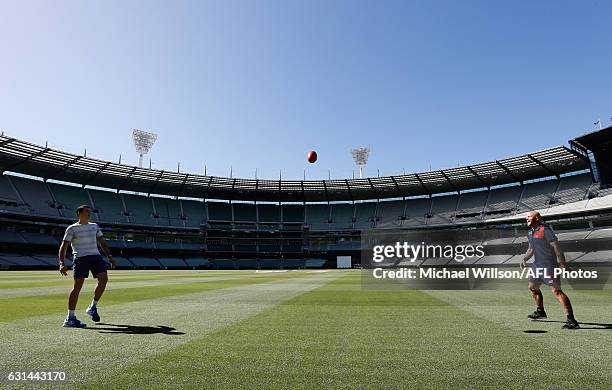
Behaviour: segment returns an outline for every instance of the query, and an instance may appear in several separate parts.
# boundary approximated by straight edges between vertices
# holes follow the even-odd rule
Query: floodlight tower
[[[143,131],[137,129],[133,129],[133,142],[136,150],[139,155],[139,167],[143,167],[142,166],[143,155],[147,154],[155,142],[157,138],[157,134],[152,133]]]
[[[366,147],[359,147],[351,149],[352,156],[355,163],[359,168],[359,179],[363,178],[363,169],[367,164],[370,152],[370,148]]]

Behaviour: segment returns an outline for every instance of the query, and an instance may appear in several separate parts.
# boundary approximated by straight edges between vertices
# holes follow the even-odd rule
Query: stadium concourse
[[[501,227],[515,231],[515,236],[487,243],[500,246],[495,254],[478,259],[475,264],[516,264],[525,249],[523,218],[526,211],[539,210],[556,231],[571,261],[590,263],[608,262],[612,256],[612,191],[603,186],[588,150],[575,140],[570,142],[571,148],[560,146],[520,156],[468,166],[437,171],[360,179],[293,181],[253,180],[170,172],[124,165],[63,152],[2,135],[0,141],[0,269],[45,269],[57,267],[56,252],[65,227],[74,219],[74,210],[81,204],[92,205],[92,220],[101,226],[121,269],[270,269],[335,268],[338,256],[350,256],[352,266],[359,266],[361,233],[371,229],[453,229],[469,227]]]

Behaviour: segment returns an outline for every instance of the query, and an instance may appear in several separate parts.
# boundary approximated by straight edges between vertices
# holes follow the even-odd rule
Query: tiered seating
[[[263,259],[259,260],[259,267],[262,269],[278,269],[281,263],[280,260],[276,259]]]
[[[185,242],[181,242],[180,247],[181,245],[181,249],[186,250],[200,250],[201,248],[201,244],[197,243]]]
[[[212,264],[215,268],[222,269],[236,269],[236,265],[234,260],[228,259],[214,259],[209,261],[214,264]]]
[[[180,250],[181,248],[181,244],[176,242],[171,242],[157,241],[153,243],[155,248],[157,249],[174,250]]]
[[[579,201],[585,199],[587,191],[592,181],[590,174],[585,174],[583,175],[577,175],[564,177],[562,178],[558,188],[554,195],[556,202],[564,204]]]
[[[54,201],[46,187],[46,184],[42,181],[12,176],[11,175],[10,180],[15,186],[21,197],[31,210],[31,212],[36,214],[55,217],[60,216],[59,212],[54,205]]]
[[[57,254],[53,255],[49,254],[36,254],[32,256],[30,256],[50,266],[58,266],[58,256]],[[72,266],[72,256],[67,255],[65,259],[65,263],[68,267]]]
[[[279,242],[276,240],[270,239],[268,240],[259,240],[258,247],[259,247],[259,251],[264,252],[273,253],[280,252],[281,246]]]
[[[489,191],[478,191],[474,192],[462,193],[459,199],[459,202],[457,206],[456,217],[456,222],[481,220],[482,216],[482,212],[484,211],[487,200],[489,196]]]
[[[98,190],[90,190],[89,192],[92,198],[95,208],[98,212],[98,219],[103,222],[116,223],[125,223],[129,221],[124,214],[123,204],[119,195],[113,192]]]
[[[55,246],[60,243],[53,237],[49,235],[38,233],[26,232],[19,233],[28,244],[45,245],[50,245]]]
[[[206,212],[205,208],[206,206],[204,202],[202,202],[191,200],[180,200],[184,214],[186,218],[185,222],[186,226],[193,227],[199,227],[202,222],[203,224],[206,220]]]
[[[440,196],[432,197],[432,204],[431,215],[427,223],[430,224],[448,224],[454,222],[454,216],[456,211],[458,199],[458,195],[447,195],[445,196]]]
[[[428,198],[414,198],[406,200],[406,209],[405,214],[406,218],[401,225],[406,226],[418,226],[423,225],[427,222],[426,216],[430,211],[432,200]]]
[[[160,264],[156,259],[147,257],[130,257],[130,261],[138,268],[153,268],[157,269],[162,268]]]
[[[570,252],[564,252],[564,255],[567,262],[581,261],[579,260],[584,256],[585,252],[577,252],[574,251]]]
[[[153,216],[154,212],[153,211],[152,200],[148,197],[129,194],[121,194],[125,203],[126,209],[129,213],[129,218],[131,223],[146,225],[154,225],[155,223]]]
[[[334,230],[349,229],[353,228],[353,220],[355,217],[355,208],[353,204],[341,203],[336,204],[331,204],[331,220],[330,229]]]
[[[121,256],[114,256],[114,260],[117,262],[117,266],[120,268],[133,268],[135,267],[128,259]]]
[[[370,229],[376,225],[376,220],[377,202],[365,202],[361,203],[355,203],[355,216],[356,220],[355,224],[355,228],[360,229]]]
[[[243,242],[238,241],[240,242],[234,244],[234,247],[235,251],[240,252],[255,252],[257,249],[257,245],[253,243]]]
[[[207,267],[209,264],[209,260],[205,258],[195,257],[193,258],[186,258],[185,261],[188,266],[196,268],[201,267]]]
[[[144,249],[154,249],[154,244],[153,242],[138,240],[129,240],[125,241],[127,248]]]
[[[124,240],[109,239],[105,239],[108,245],[111,249],[119,249],[126,248],[126,244]]]
[[[578,230],[574,231],[563,231],[556,233],[556,235],[559,241],[581,240],[586,238],[588,234],[592,231],[588,230]]]
[[[281,219],[280,212],[281,211],[279,206],[274,204],[258,204],[258,215],[260,223],[280,223]]]
[[[210,243],[209,241],[208,246],[209,251],[216,252],[230,252],[234,249],[233,248],[231,244],[221,243]]]
[[[492,218],[511,214],[515,212],[520,197],[522,192],[522,187],[518,186],[511,186],[507,187],[497,188],[490,191],[489,198],[485,212],[486,212],[487,218]]]
[[[329,205],[325,204],[306,204],[306,223],[309,225],[311,230],[328,230],[329,226],[330,214],[330,209]]]
[[[4,243],[17,244],[25,244],[26,242],[24,238],[18,233],[9,231],[0,230],[0,242]]]
[[[550,201],[554,196],[554,194],[560,182],[556,180],[546,180],[525,185],[522,197],[519,203],[519,211],[522,212],[533,210],[538,210],[548,208],[550,205]]]
[[[283,223],[304,223],[304,207],[301,205],[287,204],[282,205]]]
[[[422,266],[440,266],[448,264],[454,262],[452,259],[446,258],[429,258],[427,259],[426,259],[419,264]],[[413,265],[419,261],[418,259],[417,261],[413,262],[412,265]]]
[[[574,261],[580,263],[612,263],[612,250],[600,250],[602,251],[588,252]]]
[[[214,221],[225,221],[232,222],[232,212],[229,203],[221,202],[207,202],[208,212],[208,216],[209,220]]]
[[[3,174],[0,174],[0,199],[13,201],[19,204],[19,199],[17,195],[14,191],[11,185],[7,176]]]
[[[184,222],[181,218],[182,214],[179,202],[176,200],[164,198],[156,198],[155,201],[156,209],[161,218],[159,220],[160,225],[172,226],[176,226],[180,227],[184,226]]]
[[[502,264],[509,260],[514,256],[510,255],[488,255],[481,258],[477,261],[477,264],[480,265],[491,264],[489,265],[498,264]]]
[[[85,204],[89,206],[91,202],[88,195],[87,190],[79,186],[75,186],[53,183],[47,182],[49,187],[56,200],[62,207],[61,211],[62,215],[66,217],[75,218],[75,212],[78,207]],[[96,219],[95,214],[92,213],[92,219]]]
[[[600,229],[595,229],[586,237],[589,239],[611,238],[612,238],[612,228],[598,228]]]
[[[237,263],[238,269],[254,269],[258,268],[258,261],[254,259],[239,259],[235,262]]]
[[[285,269],[297,269],[304,268],[305,262],[303,259],[284,259],[281,263],[281,267]]]
[[[0,174],[0,211],[11,211],[21,213],[25,212],[25,209],[21,206],[22,202],[20,201],[18,196],[13,189],[11,185],[7,176]]]
[[[30,267],[34,267],[49,266],[49,264],[40,260],[34,258],[30,256],[23,256],[19,254],[1,253],[0,255],[0,259],[9,264],[13,264],[19,266]],[[58,261],[55,261],[56,266]]]
[[[251,203],[232,203],[234,219],[234,221],[239,222],[244,222],[255,223],[257,219],[256,216],[256,208],[255,204]]]
[[[162,265],[163,267],[168,268],[183,268],[187,267],[187,265],[182,259],[178,258],[159,258],[158,260]]]
[[[307,259],[305,262],[304,267],[307,268],[321,268],[325,265],[326,261],[325,259]]]
[[[377,226],[382,228],[387,227],[394,227],[401,226],[402,222],[401,218],[405,215],[406,201],[380,201],[378,209],[379,221],[377,222]]]

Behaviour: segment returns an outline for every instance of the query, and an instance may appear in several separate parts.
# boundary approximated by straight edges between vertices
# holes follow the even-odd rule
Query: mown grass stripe
[[[204,336],[209,333],[251,316],[304,292],[311,290],[335,278],[334,274],[318,275],[302,274],[298,277],[279,279],[265,283],[252,284],[219,290],[163,297],[105,307],[103,313],[103,320],[116,325],[99,325],[86,329],[71,329],[61,328],[59,318],[54,315],[35,317],[0,325],[4,347],[0,351],[0,362],[4,370],[14,370],[26,367],[33,369],[65,369],[71,379],[65,386],[72,388],[93,380],[95,388],[111,388],[111,379],[119,372],[132,364],[136,364],[150,357]],[[123,329],[119,325],[128,324],[141,330],[154,328],[152,334],[130,334],[110,331],[109,329]],[[154,332],[156,325],[171,327],[184,334],[167,334]],[[100,333],[100,329],[105,329],[112,333]],[[131,388],[132,384],[121,388]]]
[[[304,275],[300,272],[291,272],[293,273],[274,274],[263,276],[244,275],[243,277],[229,280],[218,280],[205,283],[194,282],[181,284],[161,285],[150,287],[144,287],[130,288],[127,292],[115,293],[111,291],[103,296],[101,305],[105,306],[168,296],[184,294],[201,291],[208,291],[225,288],[268,282],[285,279],[297,278]],[[68,287],[64,293],[58,294],[40,295],[29,297],[0,298],[0,323],[18,320],[29,317],[53,313],[64,313],[67,309],[67,296],[69,289]],[[83,309],[90,303],[95,282],[84,288],[79,300],[79,309]]]
[[[158,354],[128,369],[109,383],[108,387],[187,388],[348,388],[420,389],[459,388],[551,388],[606,388],[610,382],[609,374],[588,361],[567,356],[534,337],[483,319],[424,292],[416,291],[360,291],[359,275],[352,274],[290,300],[259,314],[162,354]],[[605,345],[589,351],[593,354],[604,354]]]
[[[114,291],[119,289],[128,288],[147,287],[169,285],[174,284],[203,283],[215,281],[242,279],[246,277],[253,278],[261,278],[267,276],[264,274],[253,274],[249,275],[229,275],[190,277],[183,277],[173,278],[169,277],[161,278],[146,278],[142,279],[132,278],[128,280],[118,280],[114,278],[110,279],[107,287],[107,291]],[[38,295],[43,295],[60,294],[65,293],[71,289],[73,284],[72,279],[63,278],[61,280],[41,286],[37,285],[29,287],[20,284],[18,288],[10,288],[0,289],[0,298],[26,297]],[[96,284],[95,278],[87,281],[85,286],[94,288]]]

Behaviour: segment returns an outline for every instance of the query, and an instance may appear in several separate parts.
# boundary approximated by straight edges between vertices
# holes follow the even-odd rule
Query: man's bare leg
[[[73,287],[69,294],[68,307],[69,310],[72,311],[76,310],[76,308],[78,301],[79,295],[83,285],[85,279],[83,278],[75,278]]]
[[[108,281],[108,277],[107,272],[101,272],[96,275],[97,279],[97,284],[94,293],[94,299],[96,302],[100,300],[105,290]]]
[[[555,296],[562,306],[566,314],[567,318],[566,324],[562,327],[568,329],[575,329],[579,328],[579,324],[574,317],[573,310],[570,300],[567,296],[561,289],[561,288],[557,286],[552,286],[552,292]]]
[[[528,316],[528,319],[535,320],[547,317],[546,313],[544,309],[543,299],[543,295],[540,289],[540,285],[536,283],[530,281],[528,287],[536,304],[536,311]]]
[[[559,288],[552,287],[552,292],[555,296],[562,306],[567,316],[573,315],[573,311],[571,303],[569,297]]]
[[[94,292],[94,297],[92,302],[87,309],[86,313],[90,315],[91,319],[95,322],[100,322],[100,317],[97,311],[97,303],[101,298],[105,290],[107,284],[108,278],[107,272],[101,272],[95,275],[98,281]]]

